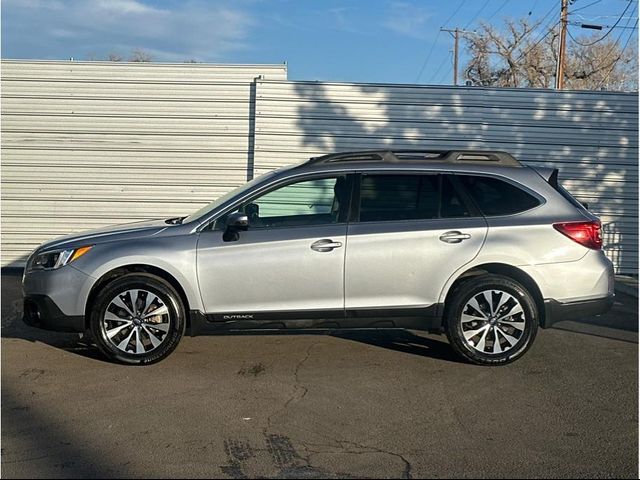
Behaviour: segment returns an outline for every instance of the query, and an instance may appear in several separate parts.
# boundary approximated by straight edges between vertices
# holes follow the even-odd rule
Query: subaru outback
[[[187,217],[148,221],[72,235],[42,244],[28,259],[23,279],[25,322],[29,325],[66,332],[90,332],[97,346],[112,360],[132,364],[149,364],[169,356],[185,333],[192,335],[239,329],[282,329],[403,328],[445,333],[453,350],[469,362],[490,365],[504,364],[520,358],[532,345],[539,327],[546,328],[561,320],[607,312],[613,301],[613,266],[603,253],[600,221],[558,183],[558,170],[525,166],[508,153],[497,151],[418,151],[398,150],[339,153],[316,157],[299,165],[282,168],[252,180]]]

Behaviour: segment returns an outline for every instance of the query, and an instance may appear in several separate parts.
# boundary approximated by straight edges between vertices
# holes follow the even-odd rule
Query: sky
[[[288,79],[361,82],[447,84],[452,82],[452,35],[440,31],[440,27],[473,30],[483,21],[500,26],[506,17],[546,20],[540,25],[549,27],[559,20],[559,0],[205,0],[1,0],[1,58],[84,60],[101,59],[113,52],[127,59],[135,49],[142,49],[158,62],[182,62],[192,60],[209,63],[288,63]],[[632,2],[618,26],[633,27],[638,14],[637,0],[571,0],[571,21],[613,25]],[[616,28],[610,33],[614,39],[621,35],[621,44],[632,33],[632,43],[637,44],[637,30]],[[573,36],[590,32],[571,25]],[[460,65],[466,62],[466,53],[461,41]]]

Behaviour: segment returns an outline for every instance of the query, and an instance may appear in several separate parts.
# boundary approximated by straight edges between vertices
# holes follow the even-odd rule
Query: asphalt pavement
[[[2,275],[2,325],[1,466],[3,478],[151,477],[296,478],[550,477],[581,478],[638,478],[638,298],[619,293],[613,311],[601,317],[561,323],[556,328],[540,331],[534,345],[524,358],[504,367],[480,367],[461,362],[452,353],[444,337],[408,331],[228,334],[184,339],[173,354],[163,362],[147,367],[121,366],[107,362],[93,347],[77,335],[56,334],[27,327],[21,321],[20,276]]]

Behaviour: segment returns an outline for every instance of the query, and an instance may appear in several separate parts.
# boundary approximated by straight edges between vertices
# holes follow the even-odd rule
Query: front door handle
[[[336,248],[342,247],[342,242],[334,241],[330,239],[322,239],[313,243],[310,248],[315,251],[322,252],[329,252]]]
[[[471,238],[470,234],[459,232],[461,231],[448,231],[441,235],[439,239],[444,242],[453,244],[460,243],[464,240]]]

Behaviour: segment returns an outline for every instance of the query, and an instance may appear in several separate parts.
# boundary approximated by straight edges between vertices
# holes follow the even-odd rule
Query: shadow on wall
[[[508,151],[529,165],[559,168],[561,181],[579,200],[588,203],[591,211],[602,218],[606,254],[615,262],[618,273],[638,273],[638,189],[637,105],[626,104],[628,96],[590,92],[558,92],[543,90],[486,89],[478,87],[425,87],[406,85],[354,85],[311,82],[290,82],[294,85],[289,102],[295,102],[297,135],[283,136],[266,121],[264,125],[270,148],[282,152],[317,154],[362,149],[401,148],[449,149],[460,148],[499,149]],[[266,97],[270,85],[260,85]]]

